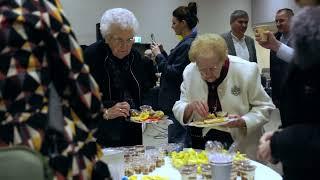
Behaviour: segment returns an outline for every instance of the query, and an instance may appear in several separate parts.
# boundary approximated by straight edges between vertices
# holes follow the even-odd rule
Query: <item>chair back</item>
[[[30,180],[43,180],[52,179],[51,174],[52,173],[48,173],[48,167],[45,160],[40,153],[29,148],[21,146],[17,146],[13,147],[8,147],[0,148],[0,179],[7,180],[23,180],[21,179]]]

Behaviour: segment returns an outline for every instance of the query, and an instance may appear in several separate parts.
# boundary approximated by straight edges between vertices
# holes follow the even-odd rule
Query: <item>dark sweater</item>
[[[175,102],[179,100],[180,94],[180,86],[183,80],[183,76],[182,75],[185,68],[190,62],[188,55],[189,50],[192,42],[195,38],[197,33],[194,32],[188,36],[181,41],[174,49],[172,49],[169,56],[164,52],[156,57],[156,61],[158,65],[158,68],[161,73],[159,97],[159,107],[167,113],[172,113],[172,108]]]
[[[315,65],[306,69],[301,69],[294,65],[292,65],[289,69],[288,79],[283,87],[283,91],[281,95],[282,98],[280,102],[281,112],[281,118],[283,130],[274,134],[271,140],[271,146],[272,156],[277,160],[281,161],[283,165],[284,179],[296,180],[309,179],[306,177],[314,177],[311,179],[318,179],[318,170],[320,159],[320,123],[318,115],[320,99],[320,80],[318,77],[320,65]]]
[[[96,80],[102,93],[102,98],[104,107],[109,108],[116,104],[117,102],[126,101],[130,104],[132,108],[138,108],[141,104],[143,94],[148,90],[154,86],[157,79],[154,72],[149,69],[153,69],[153,65],[152,61],[145,61],[136,50],[132,49],[129,55],[120,60],[113,56],[110,47],[102,41],[99,41],[86,48],[85,53],[84,52],[86,63],[89,65],[91,73]],[[142,136],[141,125],[129,122],[122,118],[115,118],[117,119],[107,120],[101,119],[98,125],[97,140],[99,143],[105,146],[122,146],[142,144]],[[118,80],[114,79],[120,77],[114,77],[114,67],[121,72],[121,78]],[[130,94],[130,102],[123,94],[127,92]],[[128,68],[120,68],[125,65],[125,62],[128,62]],[[115,65],[112,69],[110,63],[114,63]],[[116,83],[122,83],[120,85]]]

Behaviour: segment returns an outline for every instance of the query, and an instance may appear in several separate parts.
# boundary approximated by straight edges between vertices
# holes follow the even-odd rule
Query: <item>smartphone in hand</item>
[[[152,44],[157,44],[153,33],[151,33],[150,38],[151,36]]]

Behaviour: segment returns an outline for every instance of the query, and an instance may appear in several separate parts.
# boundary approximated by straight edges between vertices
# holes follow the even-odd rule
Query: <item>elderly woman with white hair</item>
[[[247,61],[235,56],[227,55],[227,46],[225,41],[221,36],[214,34],[205,34],[197,37],[193,42],[189,52],[189,57],[192,62],[185,68],[183,75],[183,82],[181,85],[181,93],[180,100],[175,103],[173,110],[175,116],[179,122],[185,125],[193,121],[199,120],[207,117],[209,113],[216,113],[220,111],[227,112],[230,116],[236,120],[226,123],[223,127],[205,128],[190,127],[192,143],[192,147],[203,149],[207,140],[217,140],[229,146],[236,141],[241,152],[247,154],[249,158],[255,159],[258,140],[262,133],[262,126],[268,121],[271,111],[275,108],[271,99],[264,90],[260,81],[260,73],[257,64],[252,62]]]
[[[130,115],[129,111],[140,106],[144,92],[154,86],[156,81],[156,77],[154,73],[147,74],[152,71],[146,71],[144,69],[153,68],[152,61],[147,61],[143,60],[141,55],[136,50],[132,48],[134,41],[134,36],[138,29],[138,21],[132,12],[126,9],[120,8],[115,8],[105,11],[101,19],[100,28],[103,39],[87,47],[85,51],[85,59],[90,68],[92,74],[100,87],[102,94],[102,98],[104,107],[103,116],[98,124],[98,130],[96,134],[97,140],[102,146],[124,146],[142,144],[142,133],[141,124],[132,123],[127,121]]]

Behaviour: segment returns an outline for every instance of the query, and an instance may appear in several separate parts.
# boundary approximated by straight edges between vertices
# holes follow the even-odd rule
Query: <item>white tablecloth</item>
[[[282,177],[276,172],[270,168],[262,164],[255,161],[251,161],[252,164],[256,166],[255,175],[255,180],[282,180]],[[178,170],[173,167],[172,166],[170,158],[166,157],[165,160],[165,165],[160,168],[157,168],[156,170],[149,174],[150,175],[158,175],[165,176],[170,178],[170,180],[181,180],[181,176]]]

